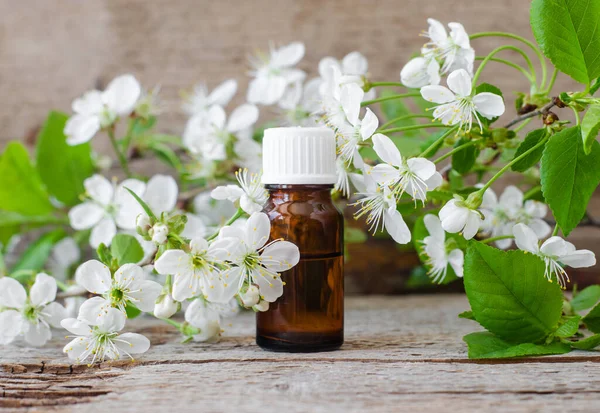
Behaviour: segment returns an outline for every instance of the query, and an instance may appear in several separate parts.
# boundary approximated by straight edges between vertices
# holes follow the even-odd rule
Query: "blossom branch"
[[[509,128],[523,121],[536,116],[541,115],[548,113],[550,109],[557,105],[554,98],[553,98],[551,102],[545,105],[545,106],[538,110],[521,115],[509,122],[503,128]]]

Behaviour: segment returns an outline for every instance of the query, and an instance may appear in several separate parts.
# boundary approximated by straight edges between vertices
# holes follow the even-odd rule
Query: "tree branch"
[[[553,100],[540,109],[525,114],[517,117],[505,125],[504,128],[509,128],[525,120],[536,116],[546,114],[552,107],[556,106],[555,99],[551,99]]]

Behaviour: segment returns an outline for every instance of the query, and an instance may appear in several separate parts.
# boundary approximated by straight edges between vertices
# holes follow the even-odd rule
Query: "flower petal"
[[[49,324],[53,327],[57,328],[61,326],[61,321],[67,317],[67,311],[64,306],[56,302],[51,302],[50,304],[46,305],[43,309],[41,313],[43,319]]]
[[[259,114],[259,110],[255,105],[251,104],[243,104],[235,109],[231,114],[228,122],[226,127],[227,131],[234,133],[250,127],[255,124],[258,119]]]
[[[140,291],[128,293],[128,294],[136,300],[134,303],[137,308],[142,311],[147,312],[152,312],[154,308],[155,303],[162,291],[162,286],[158,283],[154,281],[148,280],[144,280],[139,283],[138,287]]]
[[[69,215],[70,225],[76,230],[82,230],[91,228],[99,222],[105,214],[105,210],[100,206],[91,202],[84,202],[73,207],[69,212],[68,217]]]
[[[364,55],[357,51],[355,51],[346,55],[342,60],[342,72],[346,75],[365,75],[368,70],[368,62]]]
[[[113,198],[114,192],[113,184],[107,179],[103,175],[96,174],[91,177],[84,180],[84,186],[89,197],[93,200],[106,207],[111,202]]]
[[[395,168],[387,164],[379,164],[372,168],[371,167],[369,174],[374,180],[376,182],[381,185],[390,185],[397,181],[399,177],[399,171]]]
[[[91,339],[84,337],[77,337],[70,341],[63,349],[63,353],[67,354],[68,358],[75,361],[79,363],[83,362],[88,357],[82,358],[84,353],[90,353],[86,350],[88,350],[91,343]]]
[[[25,325],[25,321],[22,316],[18,311],[12,310],[5,310],[0,313],[0,345],[10,344],[18,335],[22,333]],[[0,287],[0,297],[2,293],[1,286]]]
[[[428,34],[431,41],[437,45],[443,45],[447,40],[448,35],[442,23],[432,18],[428,18],[427,21],[429,25]]]
[[[448,256],[448,261],[455,273],[459,277],[463,277],[464,269],[464,255],[463,251],[459,249],[455,249],[450,252]]]
[[[288,67],[296,65],[304,56],[305,52],[305,47],[303,43],[299,42],[293,42],[276,50],[272,51],[271,63],[276,66],[281,67]]]
[[[233,202],[239,199],[244,193],[243,189],[236,185],[228,185],[224,186],[219,186],[212,190],[210,194],[213,199],[220,200],[228,200]],[[198,211],[196,212],[200,213],[203,211]]]
[[[560,262],[573,268],[579,268],[590,267],[596,265],[596,260],[595,255],[592,251],[588,250],[578,250],[576,251],[559,257]]]
[[[125,334],[118,335],[113,341],[115,345],[118,349],[126,354],[128,353],[133,354],[138,354],[146,352],[150,348],[150,343],[149,339],[144,336],[140,334],[134,333],[123,333]]]
[[[56,297],[57,287],[56,280],[52,277],[44,273],[39,273],[36,277],[35,281],[30,291],[30,298],[31,304],[35,307],[47,304],[54,301]]]
[[[469,37],[465,30],[463,25],[459,23],[455,22],[451,22],[447,24],[451,30],[450,35],[455,45],[466,49],[470,48],[470,42]]]
[[[363,140],[369,139],[375,132],[379,125],[379,121],[376,115],[368,108],[366,108],[366,112],[364,117],[361,123],[360,133]]]
[[[105,315],[99,319],[97,327],[100,332],[117,332],[123,329],[126,321],[126,315],[122,312],[115,308],[111,307],[106,310]]]
[[[443,86],[435,85],[426,85],[421,88],[420,92],[423,98],[427,101],[436,103],[441,104],[452,102],[456,100],[456,96],[447,88]]]
[[[423,219],[426,228],[431,236],[440,241],[445,242],[445,232],[442,228],[440,218],[432,214],[427,214]]]
[[[478,213],[474,211],[469,211],[463,232],[463,237],[467,240],[471,239],[476,235],[479,230],[482,220]]]
[[[174,178],[167,175],[156,174],[148,182],[143,197],[144,200],[156,216],[160,216],[161,213],[172,211],[176,206],[178,194],[178,187]]]
[[[107,107],[109,108],[119,116],[127,116],[132,112],[141,94],[141,86],[132,74],[127,74],[117,77],[111,81],[102,95],[102,98]]]
[[[513,233],[515,238],[515,242],[518,248],[524,251],[527,251],[536,254],[539,252],[539,241],[534,231],[525,224],[520,223],[513,226]]]
[[[472,89],[472,81],[471,77],[465,69],[459,69],[454,71],[448,76],[447,83],[450,90],[460,97],[470,96]]]
[[[252,279],[254,283],[258,285],[261,297],[266,301],[273,302],[277,300],[283,293],[283,283],[280,276],[263,271],[253,270],[251,274]]]
[[[107,311],[111,306],[110,302],[102,297],[97,296],[89,299],[85,301],[80,305],[77,317],[80,320],[90,325],[97,326],[102,318],[106,315]]]
[[[193,268],[189,267],[185,267],[174,273],[174,277],[172,291],[172,297],[177,301],[183,301],[201,293],[200,288],[200,281],[198,276],[194,272]]]
[[[102,92],[96,90],[92,90],[87,92],[80,98],[75,99],[72,104],[72,109],[76,114],[86,115],[90,116],[97,115],[103,110],[104,106],[102,99]]]
[[[240,201],[240,206],[246,213],[251,215],[252,214],[262,211],[263,207],[264,206],[257,203],[254,200],[246,194],[245,193],[241,196]]]
[[[235,94],[237,90],[237,81],[234,79],[228,79],[213,89],[213,90],[208,97],[209,104],[211,105],[215,104],[223,107],[227,105]]]
[[[75,318],[67,318],[62,320],[60,324],[63,328],[72,333],[76,335],[83,336],[91,336],[93,332],[92,328],[87,324]]]
[[[385,213],[385,229],[394,240],[395,241],[400,244],[405,244],[411,241],[411,235],[410,231],[403,218],[399,211],[396,210],[395,206],[388,209]]]
[[[264,249],[261,255],[262,262],[270,271],[280,272],[288,270],[297,264],[300,258],[300,253],[298,247],[293,243],[286,241],[278,241],[271,244]]]
[[[442,208],[438,214],[441,221],[442,227],[446,232],[453,233],[457,233],[463,229],[467,221],[470,211],[464,207],[460,207],[455,204],[456,200],[453,199],[447,202]]]
[[[89,260],[78,267],[75,276],[76,283],[86,289],[86,290],[95,294],[102,294],[106,292],[110,289],[112,281],[111,278],[111,273],[108,267],[99,261],[95,260]]]
[[[423,158],[415,157],[417,158],[411,158],[407,160],[408,167],[412,173],[416,175],[424,181],[430,178],[435,174],[436,170],[435,164],[427,159]]]
[[[30,324],[29,329],[25,332],[24,337],[25,340],[29,345],[39,347],[45,345],[46,343],[52,336],[50,328],[47,324],[40,322],[34,324]]]
[[[382,161],[391,165],[398,167],[402,165],[402,157],[399,150],[389,137],[379,133],[372,136],[373,143],[373,148],[379,157]]]
[[[473,97],[473,102],[475,106],[476,111],[486,118],[491,119],[502,115],[505,111],[505,105],[503,100],[501,96],[492,93],[486,92],[482,92]]]
[[[354,83],[343,85],[340,92],[340,102],[347,119],[351,125],[356,126],[358,122],[362,99],[364,95],[364,92],[361,87]]]
[[[101,243],[105,244],[106,246],[110,245],[114,236],[116,235],[117,231],[115,223],[111,217],[105,217],[93,228],[90,237],[90,245],[95,249],[97,249]]]
[[[191,267],[190,256],[185,252],[181,250],[175,250],[171,249],[164,252],[155,263],[154,267],[157,273],[165,275],[175,275],[184,271]]]
[[[499,199],[499,203],[506,208],[510,210],[515,210],[521,208],[523,205],[523,200],[524,196],[522,192],[516,186],[510,185],[505,188]]]
[[[253,249],[256,250],[264,246],[269,238],[271,226],[268,216],[264,213],[260,212],[256,212],[251,215],[246,223],[245,230],[245,241],[248,246]]]
[[[552,230],[551,226],[542,219],[533,219],[527,222],[527,226],[531,228],[539,239],[543,239],[550,235]]]
[[[27,297],[27,294],[24,288],[18,281],[13,278],[8,277],[0,278],[0,307],[20,309],[24,308]]]
[[[72,146],[82,144],[91,140],[100,129],[100,120],[98,116],[80,115],[77,114],[71,117],[67,122],[64,129],[64,134],[67,136],[66,140],[67,144]]]
[[[128,189],[132,191],[142,199],[146,188],[146,184],[140,180],[134,179],[126,179],[118,185],[115,194],[115,202],[117,205],[117,214],[115,218],[115,221],[118,226],[123,229],[134,230],[136,226],[136,219],[138,215],[144,212],[142,207],[137,201],[127,190]]]

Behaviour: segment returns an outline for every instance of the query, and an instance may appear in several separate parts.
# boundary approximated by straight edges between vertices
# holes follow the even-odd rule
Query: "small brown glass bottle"
[[[275,351],[300,352],[326,351],[339,348],[343,342],[344,299],[343,260],[343,218],[332,202],[331,191],[336,180],[335,169],[335,137],[331,130],[324,128],[275,128],[266,130],[263,142],[263,182],[270,195],[265,211],[271,220],[271,239],[284,239],[297,245],[300,251],[300,262],[292,269],[281,274],[285,283],[283,294],[267,311],[257,313],[257,344],[264,349]]]

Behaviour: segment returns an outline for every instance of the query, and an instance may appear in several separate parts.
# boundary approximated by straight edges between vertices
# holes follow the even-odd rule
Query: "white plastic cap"
[[[332,130],[324,127],[287,127],[283,128],[272,128],[264,130],[263,147],[263,165],[262,184],[333,184],[337,182],[336,171],[336,150],[335,135]]]

